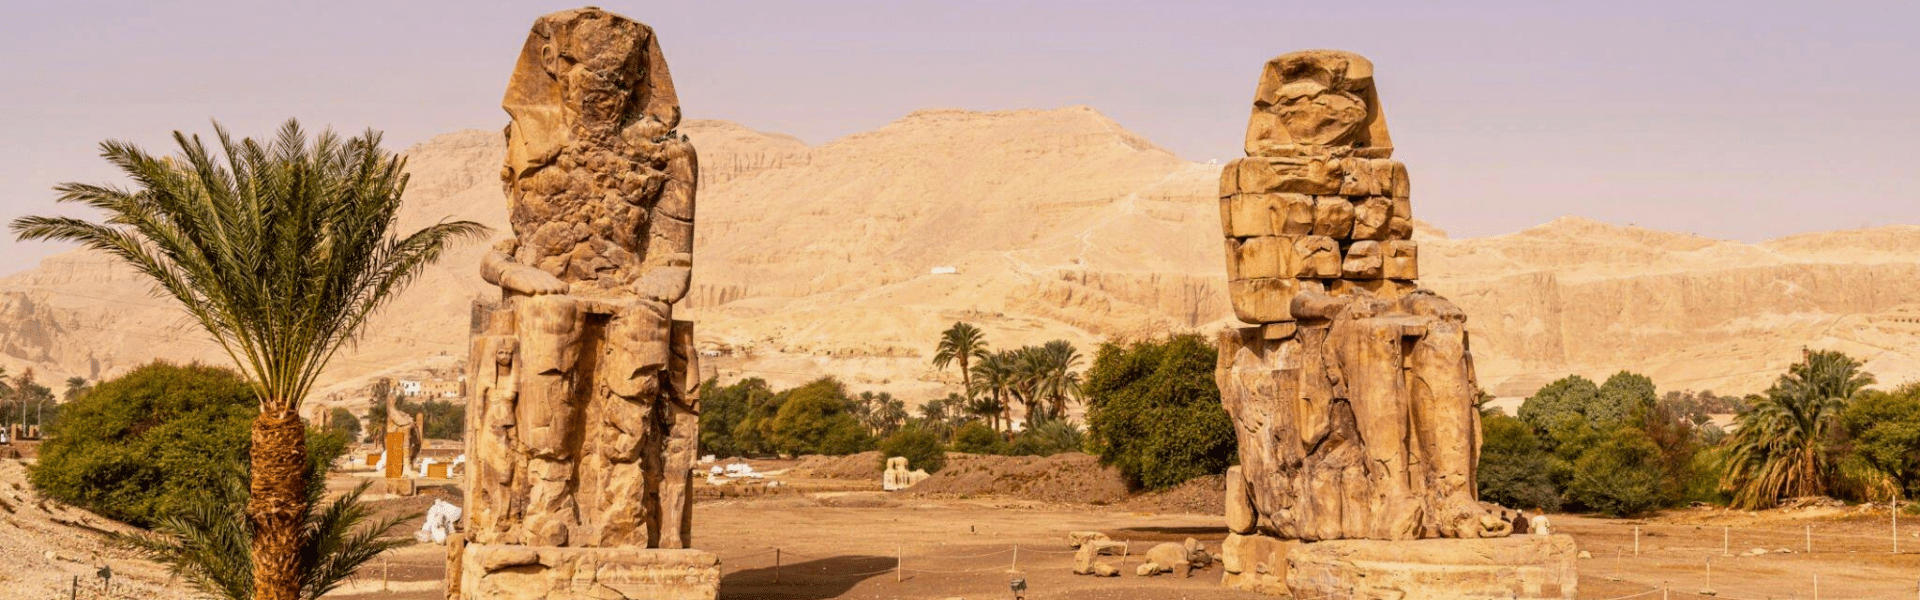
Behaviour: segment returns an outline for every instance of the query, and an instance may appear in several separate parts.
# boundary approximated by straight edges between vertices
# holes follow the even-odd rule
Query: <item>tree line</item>
[[[1884,391],[1866,389],[1876,381],[1857,360],[1835,351],[1809,351],[1762,393],[1738,397],[1691,391],[1658,395],[1649,377],[1624,371],[1599,384],[1575,375],[1550,383],[1525,400],[1515,417],[1483,410],[1483,443],[1479,487],[1484,500],[1525,508],[1588,510],[1611,515],[1629,515],[1696,501],[1748,509],[1773,507],[1786,498],[1823,495],[1851,501],[1895,501],[1920,491],[1920,382]],[[1711,423],[1708,414],[1734,413],[1730,433]]]

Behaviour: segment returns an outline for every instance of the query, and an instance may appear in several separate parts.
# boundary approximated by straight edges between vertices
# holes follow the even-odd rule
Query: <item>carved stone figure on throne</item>
[[[512,119],[506,131],[508,153],[502,173],[514,237],[500,243],[482,260],[481,276],[501,288],[501,302],[477,323],[470,363],[468,535],[466,592],[483,595],[518,578],[505,574],[501,556],[529,557],[513,548],[536,548],[550,587],[516,592],[520,598],[570,598],[590,591],[562,574],[591,566],[605,576],[610,565],[628,569],[694,568],[698,580],[718,584],[712,554],[631,551],[691,547],[691,475],[697,453],[698,407],[691,322],[673,320],[673,308],[689,291],[697,163],[692,144],[675,130],[681,111],[656,35],[648,26],[592,7],[547,15],[536,21],[514,70],[503,105]],[[633,586],[632,598],[660,591]]]
[[[1505,537],[1511,529],[1478,502],[1473,478],[1479,449],[1477,399],[1463,313],[1448,300],[1416,287],[1417,265],[1406,168],[1390,158],[1393,150],[1373,83],[1371,62],[1342,51],[1308,51],[1284,55],[1268,62],[1256,95],[1245,148],[1249,156],[1227,165],[1222,178],[1222,210],[1232,302],[1240,320],[1256,325],[1223,333],[1217,379],[1240,440],[1242,494],[1228,501],[1246,503],[1243,522],[1231,524],[1239,534],[1260,531],[1295,540]]]

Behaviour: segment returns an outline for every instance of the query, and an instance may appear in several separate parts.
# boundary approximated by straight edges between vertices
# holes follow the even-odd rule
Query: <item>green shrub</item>
[[[1575,463],[1573,479],[1567,491],[1569,498],[1580,505],[1610,516],[1623,516],[1639,514],[1663,504],[1663,470],[1661,449],[1638,428],[1620,427],[1613,431],[1609,438],[1582,455]]]
[[[155,361],[116,379],[102,382],[64,407],[61,419],[50,424],[38,463],[30,470],[30,480],[43,495],[142,527],[149,527],[189,505],[188,499],[212,481],[222,481],[234,463],[247,460],[251,421],[257,410],[252,389],[235,371],[198,365],[180,366]],[[309,455],[330,461],[345,450],[345,436],[309,433]]]
[[[1222,473],[1236,459],[1236,441],[1232,421],[1223,408],[1213,376],[1217,350],[1198,335],[1188,334],[1152,341],[1102,344],[1084,386],[1088,402],[1089,448],[1099,455],[1103,464],[1114,466],[1132,486],[1158,489],[1170,487],[1199,476]]]
[[[1852,471],[1857,482],[1854,487],[1864,488],[1858,497],[1885,499],[1889,492],[1898,491],[1900,496],[1909,498],[1920,496],[1920,383],[1910,383],[1890,392],[1868,391],[1852,402],[1840,413],[1839,422],[1846,438],[1845,450],[1848,456],[1843,464],[1858,465]]]
[[[1005,453],[1012,455],[1031,456],[1049,456],[1060,453],[1081,451],[1085,445],[1085,433],[1077,426],[1064,420],[1049,420],[1041,423],[1019,434]]]
[[[987,425],[977,420],[967,422],[956,430],[951,450],[957,452],[975,454],[1004,454],[1008,449],[1006,443],[1000,434]]]
[[[1549,476],[1547,455],[1542,451],[1540,441],[1527,426],[1518,419],[1500,414],[1484,416],[1482,420],[1482,444],[1477,481],[1481,499],[1512,508],[1558,510],[1561,502],[1560,495]]]
[[[782,392],[777,399],[779,406],[769,426],[769,440],[777,451],[794,455],[813,454],[849,454],[869,449],[871,437],[866,436],[866,428],[853,413],[853,402],[839,383],[831,378],[822,378],[803,386]]]
[[[347,408],[335,407],[329,413],[327,425],[328,429],[341,432],[350,440],[357,441],[361,439],[362,433],[362,426],[360,420],[351,413]]]
[[[885,458],[897,456],[908,458],[909,468],[923,469],[929,473],[938,472],[945,464],[945,453],[939,436],[935,433],[919,427],[905,427],[889,436],[880,442],[879,447],[883,462]]]

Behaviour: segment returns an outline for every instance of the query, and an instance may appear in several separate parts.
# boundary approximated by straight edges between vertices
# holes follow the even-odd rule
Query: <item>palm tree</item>
[[[1081,379],[1076,370],[1083,359],[1076,348],[1067,340],[1055,340],[1046,343],[1038,352],[1040,370],[1039,393],[1048,400],[1049,417],[1053,419],[1064,419],[1067,401],[1081,396]]]
[[[71,401],[81,393],[85,392],[90,386],[86,378],[76,376],[69,378],[66,382],[66,390],[62,400],[66,401]]]
[[[1861,363],[1837,351],[1809,352],[1762,395],[1752,397],[1749,408],[1735,417],[1736,430],[1730,437],[1729,465],[1723,483],[1735,492],[1734,506],[1746,509],[1769,507],[1785,497],[1825,495],[1836,472],[1834,458],[1827,448],[1840,413],[1851,400],[1875,379],[1860,370]]]
[[[167,567],[170,573],[203,594],[228,600],[245,600],[252,597],[256,582],[252,575],[253,563],[238,558],[247,555],[255,539],[254,530],[246,516],[248,486],[243,468],[240,475],[191,498],[190,504],[178,513],[162,520],[154,532],[115,533],[111,539]],[[308,539],[298,557],[303,579],[298,582],[299,600],[315,600],[336,589],[362,565],[386,551],[410,544],[410,539],[383,536],[400,524],[418,515],[397,514],[378,520],[359,499],[372,482],[366,482],[326,503],[325,465],[316,460],[309,468],[305,498],[299,517]]]
[[[1002,422],[1009,430],[1012,424],[1010,399],[1015,382],[1015,360],[1011,353],[1003,351],[983,355],[980,361],[974,364],[970,371],[972,378],[968,381],[976,387],[968,392],[975,395],[984,390],[993,402],[981,405],[982,410],[989,407],[996,409],[992,424],[996,430],[1000,430]]]
[[[130,264],[183,306],[239,367],[257,392],[260,411],[252,426],[250,453],[252,476],[246,512],[255,535],[251,550],[252,595],[259,600],[297,600],[305,576],[299,554],[308,536],[301,517],[308,511],[304,425],[298,411],[317,377],[342,346],[357,338],[368,318],[458,240],[480,238],[488,230],[472,221],[442,222],[402,236],[395,229],[405,183],[404,160],[380,148],[380,134],[373,131],[346,141],[328,130],[311,141],[295,120],[288,120],[272,141],[236,140],[215,123],[220,153],[211,152],[198,137],[174,132],[180,154],[162,159],[126,142],[102,142],[102,156],[132,179],[135,188],[69,183],[57,186],[59,201],[81,203],[106,213],[103,223],[63,217],[29,216],[14,221],[11,228],[23,240],[72,241]]]
[[[970,360],[985,357],[988,353],[988,345],[981,330],[970,324],[963,322],[955,322],[952,326],[943,332],[932,361],[937,369],[945,369],[950,364],[957,363],[963,379],[963,386],[970,395],[973,390],[971,379]]]

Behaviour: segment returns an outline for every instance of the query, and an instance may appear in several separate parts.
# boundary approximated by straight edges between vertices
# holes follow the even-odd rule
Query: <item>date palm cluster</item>
[[[998,351],[991,350],[981,329],[968,323],[957,322],[942,333],[933,361],[935,368],[944,369],[951,365],[959,366],[967,396],[963,410],[969,414],[986,418],[995,429],[1012,429],[1014,422],[1013,407],[1022,407],[1026,427],[1031,428],[1043,422],[1064,419],[1069,403],[1081,399],[1082,378],[1079,370],[1085,360],[1076,348],[1067,340],[1053,340],[1041,345]]]

